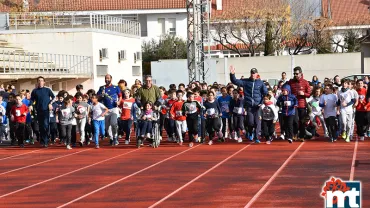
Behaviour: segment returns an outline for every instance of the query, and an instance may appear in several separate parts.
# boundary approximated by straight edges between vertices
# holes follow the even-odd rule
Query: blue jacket
[[[117,102],[122,96],[121,91],[119,87],[114,85],[105,86],[107,85],[105,85],[100,87],[98,92],[97,93],[98,96],[102,96],[103,92],[106,94],[106,95],[102,97],[101,103],[105,105],[108,109],[116,108],[117,106]]]
[[[240,87],[243,87],[244,91],[244,97],[247,107],[255,107],[261,105],[263,102],[263,98],[267,93],[267,89],[265,85],[262,80],[258,79],[254,80],[250,78],[246,79],[236,79],[235,74],[230,74],[230,79],[232,83]]]
[[[298,102],[297,98],[293,95],[291,94],[291,90],[290,85],[286,84],[284,84],[282,88],[283,91],[284,89],[288,90],[289,94],[286,96],[282,94],[279,97],[277,101],[277,106],[281,107],[282,109],[282,115],[285,116],[290,116],[295,115],[295,108],[299,107],[298,106]],[[290,105],[288,106],[285,105],[285,102],[289,101],[288,102],[290,101]]]

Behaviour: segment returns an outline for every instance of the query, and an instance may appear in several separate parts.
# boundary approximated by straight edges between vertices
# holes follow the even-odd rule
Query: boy
[[[16,137],[17,140],[18,138],[18,145],[22,148],[24,148],[24,135],[26,123],[26,118],[28,111],[28,107],[22,103],[22,100],[21,95],[17,95],[15,98],[16,100],[16,104],[12,106],[10,113],[11,117],[11,120],[14,124],[14,130]]]
[[[283,129],[286,135],[286,137],[289,143],[293,143],[293,122],[295,115],[295,110],[298,106],[298,102],[297,98],[293,95],[291,94],[291,90],[290,85],[286,84],[284,84],[282,88],[282,93],[279,97],[277,101],[277,106],[281,107],[283,123],[282,129]]]
[[[342,87],[340,91],[339,90],[338,102],[338,106],[340,106],[339,111],[342,129],[342,137],[346,142],[350,142],[350,131],[352,127],[354,109],[353,111],[353,105],[356,103],[355,98],[352,92],[349,88],[350,80],[346,79],[342,81]]]
[[[170,110],[173,104],[177,101],[176,92],[175,90],[170,90],[168,94],[169,99],[167,100],[166,105],[168,120],[167,132],[168,136],[168,141],[175,141],[176,139],[175,132],[176,127],[175,126],[175,122],[173,118],[171,118],[170,114]]]
[[[68,150],[72,149],[71,145],[72,133],[72,121],[74,117],[74,109],[72,106],[72,98],[68,96],[68,97],[65,98],[63,102],[64,104],[58,111],[56,115],[56,122],[61,124],[61,130],[60,135],[63,139],[65,143]]]
[[[181,145],[183,144],[183,140],[187,129],[186,118],[183,114],[182,110],[183,100],[183,91],[179,90],[176,92],[176,96],[178,100],[174,103],[173,104],[170,110],[170,118],[174,120],[175,122],[176,127],[176,131],[178,135],[179,139],[178,140],[179,145]]]
[[[49,115],[49,128],[50,134],[51,144],[55,144],[55,142],[58,137],[58,123],[56,121],[56,116],[57,110],[59,107],[56,101],[52,105],[52,110],[50,110]]]
[[[14,121],[9,120],[8,126],[8,130],[11,141],[11,144],[12,146],[15,145],[16,140],[15,133],[15,125]],[[7,118],[10,118],[10,114],[12,107],[16,104],[15,100],[15,96],[12,92],[10,95],[9,93],[8,102],[6,108],[6,112]]]
[[[193,92],[188,92],[187,95],[188,100],[184,103],[182,107],[182,111],[186,116],[186,122],[188,127],[189,133],[189,147],[193,147],[193,144],[194,138],[197,142],[198,138],[198,119],[199,113],[202,107],[201,106],[198,101],[195,101]]]
[[[0,94],[0,143],[2,143],[2,140],[5,139],[7,140],[7,132],[6,130],[7,124],[6,109],[7,103],[3,101],[3,98]]]
[[[242,139],[240,134],[241,133],[239,132],[244,130],[244,124],[245,110],[244,108],[245,102],[244,98],[240,95],[238,90],[234,88],[233,93],[233,98],[230,102],[230,107],[229,107],[233,122],[232,129],[229,130],[234,132],[231,134],[231,138],[238,140],[238,143],[242,143]]]
[[[221,108],[222,114],[221,118],[222,120],[222,128],[223,138],[220,140],[223,142],[225,141],[226,133],[226,128],[228,127],[229,131],[232,127],[231,126],[231,120],[229,114],[229,105],[231,100],[231,96],[229,95],[228,95],[226,87],[222,87],[221,90],[221,92],[222,96],[218,98],[218,101]]]
[[[262,121],[263,136],[264,136],[266,140],[266,144],[271,144],[273,133],[274,135],[275,127],[275,123],[277,122],[278,118],[278,112],[273,100],[272,99],[273,97],[269,94],[264,97],[264,99],[263,103],[260,107],[260,118]],[[256,143],[260,143],[260,141],[256,139]]]

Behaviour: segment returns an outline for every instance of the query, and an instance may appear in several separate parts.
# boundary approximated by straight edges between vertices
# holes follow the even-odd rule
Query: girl
[[[144,108],[141,115],[140,114],[140,119],[141,121],[139,125],[140,129],[140,134],[141,134],[138,141],[138,148],[141,144],[141,141],[145,139],[145,138],[149,140],[151,139],[152,127],[152,121],[158,120],[157,119],[156,115],[152,109],[153,105],[151,102],[149,102],[144,105]]]
[[[166,89],[163,86],[159,87],[160,95],[158,106],[159,105],[161,106],[160,119],[159,127],[160,131],[160,140],[162,140],[162,136],[163,130],[164,127],[167,122],[166,113],[167,115],[166,105],[168,97],[165,93],[166,93]]]
[[[85,127],[85,133],[86,141],[86,145],[89,145],[91,140],[92,140],[93,134],[93,130],[91,118],[90,114],[91,112],[91,101],[89,104],[89,95],[85,94],[83,96],[83,102],[87,103],[88,105],[88,112],[89,112],[87,116],[87,121]]]
[[[76,93],[75,99],[76,97],[76,101],[74,104],[76,115],[77,130],[80,134],[80,146],[84,146],[83,145],[85,142],[85,126],[87,122],[87,118],[89,114],[89,105],[85,102],[83,100],[83,94],[81,93]]]
[[[242,142],[242,137],[241,139],[240,131],[243,131],[244,129],[244,121],[245,111],[244,109],[245,101],[243,97],[239,95],[239,92],[236,88],[233,92],[233,98],[230,102],[230,110],[232,117],[232,127],[231,131],[233,131],[231,137],[236,140],[240,143]]]
[[[26,121],[26,117],[28,113],[28,108],[24,103],[23,105],[21,95],[17,95],[16,98],[16,103],[12,108],[10,113],[11,117],[11,120],[14,122],[15,126],[15,128],[14,126],[16,138],[18,141],[18,145],[22,148],[24,148],[25,129]]]
[[[311,110],[311,112],[309,115],[310,120],[314,123],[315,126],[319,126],[317,123],[316,119],[318,119],[323,126],[324,130],[325,137],[328,137],[327,130],[327,128],[325,124],[324,117],[322,113],[322,109],[319,104],[320,98],[320,97],[322,94],[322,89],[317,87],[314,87],[316,88],[312,91],[312,95],[307,101],[308,105]],[[316,136],[320,136],[316,134],[317,135],[313,135],[313,139]]]
[[[193,142],[195,138],[196,142],[198,138],[198,119],[199,113],[202,107],[201,106],[199,102],[194,100],[194,94],[190,91],[187,95],[188,100],[184,103],[182,107],[182,111],[186,116],[186,121],[188,129],[189,139],[189,147],[193,147]]]
[[[74,109],[72,106],[72,100],[67,97],[67,98],[64,99],[64,105],[59,109],[58,110],[56,117],[56,122],[61,124],[61,138],[65,141],[66,145],[66,147],[68,150],[72,149],[71,146],[71,140],[72,124],[72,120],[74,117]]]
[[[93,125],[94,129],[94,137],[96,148],[97,149],[99,149],[99,136],[100,134],[104,136],[105,134],[105,116],[108,112],[108,108],[103,105],[102,103],[98,102],[98,95],[94,94],[91,97],[92,104],[91,108]]]
[[[221,131],[220,132],[221,126],[220,116],[222,116],[221,108],[220,108],[219,104],[215,99],[215,93],[211,91],[208,94],[208,99],[204,104],[204,105],[206,112],[204,116],[205,116],[206,120],[206,127],[208,132],[209,138],[209,143],[207,144],[212,145],[213,143],[213,137],[215,132],[217,132],[218,138],[222,140],[223,135]]]
[[[221,92],[222,96],[218,98],[218,101],[221,108],[222,114],[222,132],[225,137],[227,130],[226,132],[227,125],[230,131],[231,124],[231,121],[229,113],[229,106],[231,99],[232,99],[230,95],[227,94],[227,90],[226,87],[222,87],[221,90]],[[226,138],[222,138],[221,141],[224,142]]]
[[[281,107],[282,117],[282,119],[284,126],[282,126],[282,130],[284,130],[287,139],[289,143],[293,143],[293,122],[295,114],[295,109],[298,105],[298,101],[296,97],[295,96],[291,94],[291,90],[290,85],[286,84],[284,84],[282,88],[282,93],[280,97],[278,98],[277,103],[278,106]]]
[[[169,98],[166,103],[166,107],[168,120],[167,131],[166,129],[168,136],[168,141],[176,141],[175,134],[175,122],[172,116],[170,116],[170,109],[171,109],[173,104],[177,101],[176,92],[176,90],[170,90],[168,94]]]
[[[324,90],[325,90],[325,94],[320,97],[320,107],[322,107],[324,111],[324,113],[325,123],[328,131],[329,137],[329,142],[333,142],[337,140],[337,130],[338,126],[337,121],[337,97],[333,92],[334,89],[332,84],[326,84]]]
[[[263,136],[264,136],[266,140],[266,144],[271,144],[273,133],[274,135],[275,128],[275,124],[278,119],[278,112],[276,107],[272,99],[274,97],[270,95],[266,95],[264,98],[264,102],[260,107],[260,118],[262,121]],[[259,143],[261,142],[258,139],[254,142]]]
[[[176,131],[178,138],[179,138],[177,142],[181,145],[183,144],[183,140],[185,136],[187,128],[186,118],[183,114],[182,109],[183,103],[184,103],[182,99],[183,95],[183,91],[179,90],[176,92],[177,100],[175,103],[174,102],[170,110],[170,117],[174,120],[176,127]]]
[[[125,140],[125,144],[128,145],[130,141],[130,137],[131,127],[133,122],[134,112],[134,107],[135,99],[131,97],[131,92],[128,90],[124,90],[123,97],[123,98],[120,103],[119,106],[121,109],[121,113],[120,120],[119,125],[120,123],[120,129],[124,132],[126,137]]]

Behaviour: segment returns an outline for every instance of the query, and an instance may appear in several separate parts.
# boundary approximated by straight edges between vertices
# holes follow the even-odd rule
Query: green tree
[[[143,73],[146,75],[151,74],[151,62],[165,59],[187,59],[187,45],[185,41],[178,37],[170,35],[166,35],[161,37],[159,41],[153,39],[149,41],[144,41],[142,45],[143,69]]]

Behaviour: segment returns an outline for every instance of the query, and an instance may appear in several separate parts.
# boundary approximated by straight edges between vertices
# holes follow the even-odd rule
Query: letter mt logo
[[[332,177],[329,181],[326,182],[323,188],[323,192],[321,194],[322,197],[325,198],[325,208],[361,208],[361,183],[358,181],[342,181],[341,179]]]

